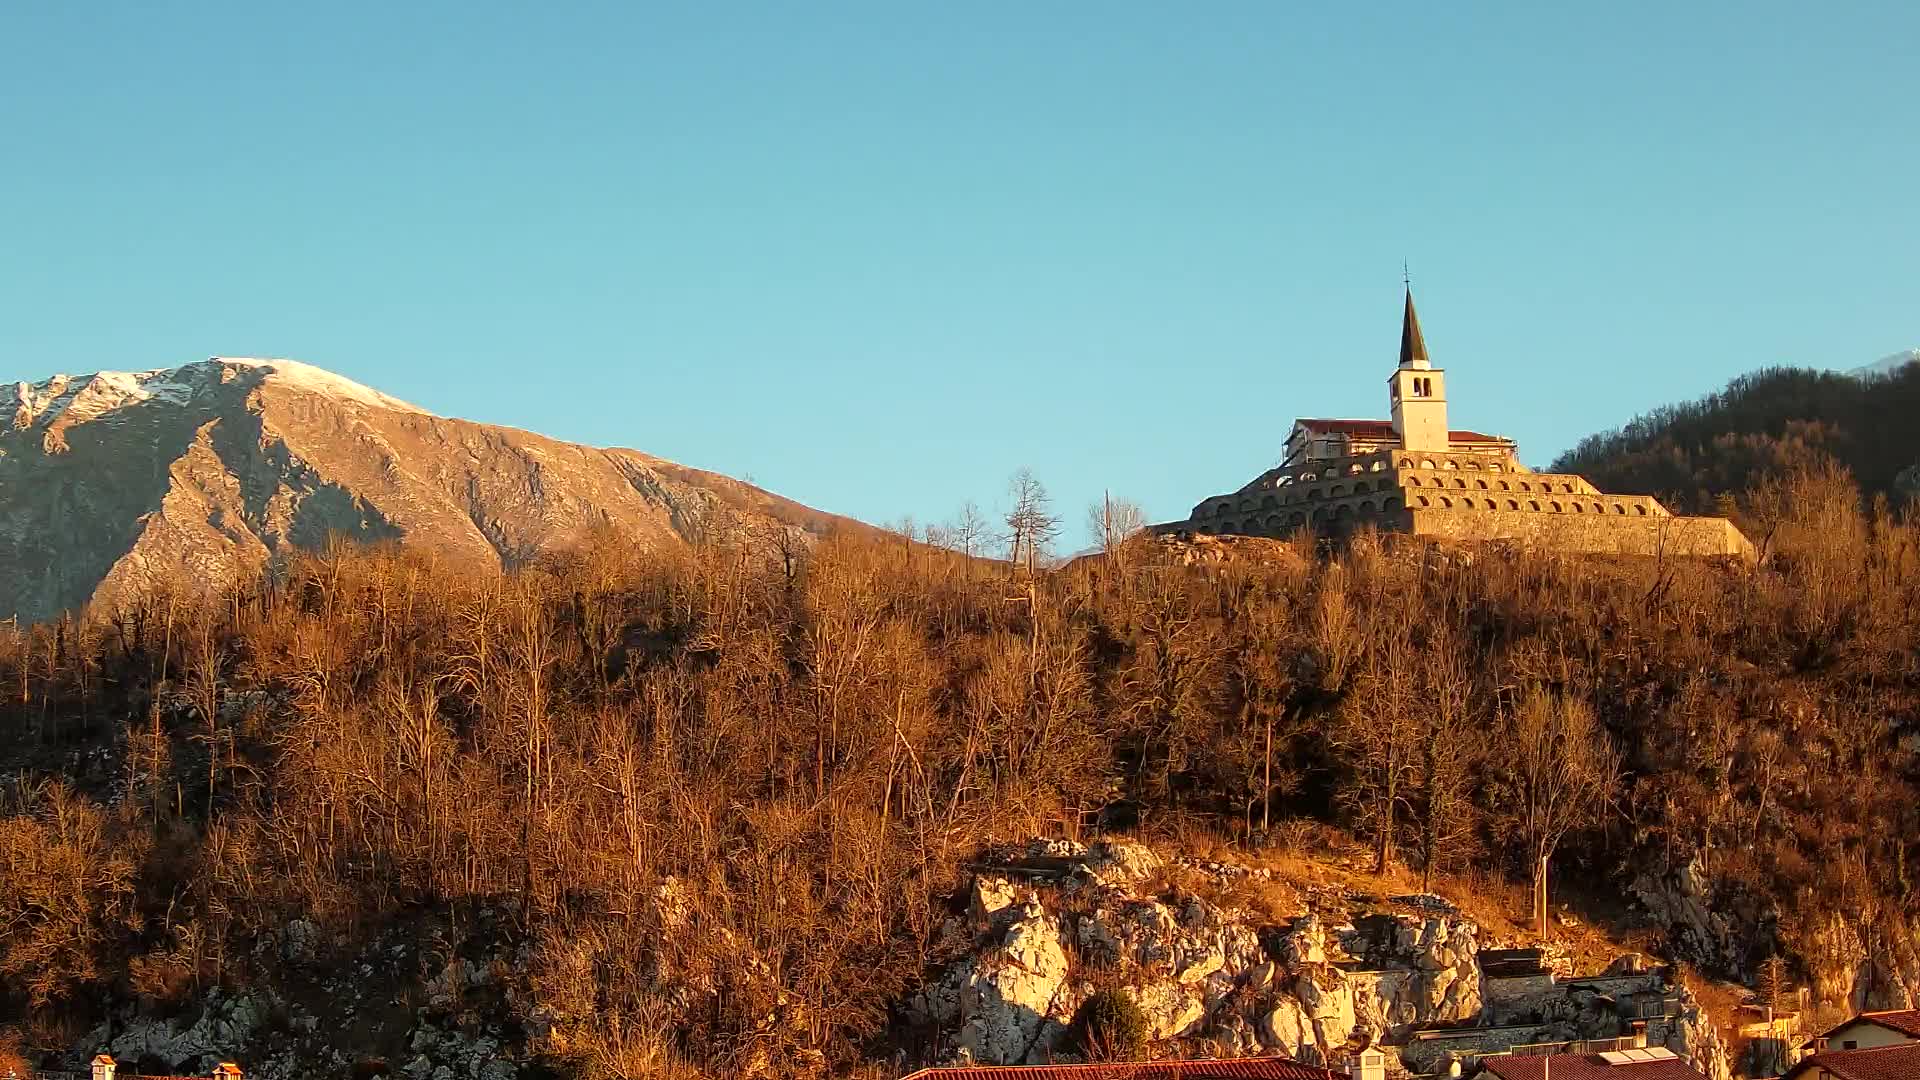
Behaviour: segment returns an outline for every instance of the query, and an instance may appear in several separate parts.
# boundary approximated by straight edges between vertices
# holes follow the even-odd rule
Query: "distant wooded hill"
[[[1889,373],[1863,376],[1784,367],[1762,370],[1733,380],[1725,389],[1692,402],[1662,407],[1635,419],[1619,429],[1590,436],[1554,461],[1551,470],[1583,474],[1605,491],[1657,495],[1690,512],[1713,512],[1718,496],[1743,492],[1760,476],[1829,455],[1851,470],[1868,498],[1885,493],[1898,501],[1911,489],[1920,452],[1920,363]]]

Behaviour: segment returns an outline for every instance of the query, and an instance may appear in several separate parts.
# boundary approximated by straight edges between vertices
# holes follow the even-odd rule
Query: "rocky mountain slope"
[[[218,582],[256,572],[281,552],[322,547],[332,537],[424,545],[466,565],[501,568],[565,546],[593,530],[610,529],[641,545],[680,544],[723,522],[820,532],[848,522],[729,479],[625,449],[594,449],[511,429],[438,416],[315,367],[284,360],[215,358],[173,369],[71,376],[0,386],[0,617],[36,621],[89,602],[105,602],[153,581]]]
[[[1139,1010],[1142,1041],[1124,1057],[1285,1056],[1338,1067],[1359,1048],[1378,1047],[1397,1061],[1394,1071],[1436,1076],[1517,1045],[1621,1039],[1641,1025],[1647,1045],[1665,1047],[1716,1080],[1731,1076],[1729,1048],[1700,1001],[1667,971],[1630,952],[1601,969],[1566,940],[1545,951],[1549,974],[1496,977],[1482,967],[1481,950],[1524,944],[1508,927],[1483,925],[1448,899],[1436,895],[1375,896],[1249,859],[1200,857],[1123,839],[1083,843],[1049,838],[987,852],[930,945],[926,983],[895,1005],[886,1043],[896,1071],[929,1061],[1011,1064],[1076,1060],[1088,1049],[1083,1016],[1095,995],[1124,998]],[[241,993],[215,989],[175,1016],[153,1016],[128,1008],[84,1034],[65,1056],[77,1064],[102,1049],[156,1069],[193,1070],[237,1056],[268,1080],[343,1071],[357,1063],[412,1080],[508,1080],[538,1068],[532,1049],[580,1020],[535,991],[529,948],[514,944],[508,914],[488,908],[453,927],[407,924],[351,945],[297,918],[258,950],[278,975]],[[718,970],[677,963],[652,972],[674,1008],[658,1022],[681,1027],[737,995],[766,1003],[760,1026],[732,1062],[735,1076],[818,1075],[823,1064],[807,1037],[809,1018],[763,963]],[[686,885],[671,878],[657,889],[647,913],[674,957],[699,957],[733,932],[694,919]]]

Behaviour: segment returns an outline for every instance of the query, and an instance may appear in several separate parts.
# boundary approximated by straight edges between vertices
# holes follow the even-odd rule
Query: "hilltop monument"
[[[1431,363],[1409,286],[1406,294],[1398,364],[1388,377],[1390,420],[1297,418],[1285,442],[1282,462],[1234,492],[1203,499],[1186,520],[1156,527],[1159,532],[1280,537],[1308,527],[1324,536],[1342,534],[1363,527],[1457,541],[1511,541],[1546,549],[1588,553],[1755,558],[1753,546],[1727,518],[1676,516],[1653,497],[1608,495],[1577,475],[1533,472],[1518,460],[1516,444],[1508,438],[1448,427],[1445,371]]]

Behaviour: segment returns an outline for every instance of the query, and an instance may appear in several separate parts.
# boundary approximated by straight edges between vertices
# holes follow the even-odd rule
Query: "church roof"
[[[1313,434],[1340,434],[1363,439],[1388,439],[1396,436],[1391,420],[1357,419],[1301,418],[1295,424]],[[1459,443],[1504,443],[1510,441],[1502,437],[1469,430],[1449,430],[1449,441]]]
[[[1409,287],[1406,293],[1399,364],[1402,368],[1412,365],[1429,366],[1429,359],[1413,301]]]

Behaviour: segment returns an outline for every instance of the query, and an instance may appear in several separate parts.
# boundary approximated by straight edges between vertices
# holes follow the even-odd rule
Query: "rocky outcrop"
[[[1666,930],[1669,946],[1679,955],[1711,970],[1737,970],[1740,950],[1734,924],[1714,903],[1711,880],[1702,858],[1697,854],[1687,862],[1667,872],[1648,871],[1637,878],[1630,889],[1656,923]]]
[[[1141,1007],[1150,1040],[1193,1042],[1195,1052],[1242,1054],[1281,1052],[1307,1061],[1331,1061],[1359,1041],[1376,1041],[1411,1024],[1466,1019],[1478,1011],[1477,927],[1450,915],[1380,916],[1360,926],[1333,926],[1306,911],[1280,925],[1207,897],[1203,888],[1164,887],[1161,861],[1145,847],[1120,841],[1084,847],[1056,842],[1035,845],[1014,859],[1006,873],[982,872],[972,883],[965,918],[951,920],[949,939],[970,938],[972,947],[913,998],[911,1012],[940,1031],[952,1055],[981,1063],[1027,1063],[1070,1058],[1078,1049],[1071,1036],[1073,1017],[1099,986],[1119,986]],[[1244,871],[1186,868],[1187,880],[1196,885]],[[1020,873],[1020,863],[1044,862],[1051,879],[1037,881]]]
[[[235,1059],[242,1049],[250,1045],[267,1017],[271,1002],[257,995],[228,996],[217,988],[209,991],[197,1013],[183,1019],[146,1018],[131,1021],[116,1029],[109,1023],[89,1034],[88,1043],[103,1048],[121,1061],[159,1063],[180,1074],[205,1074],[222,1061]]]

